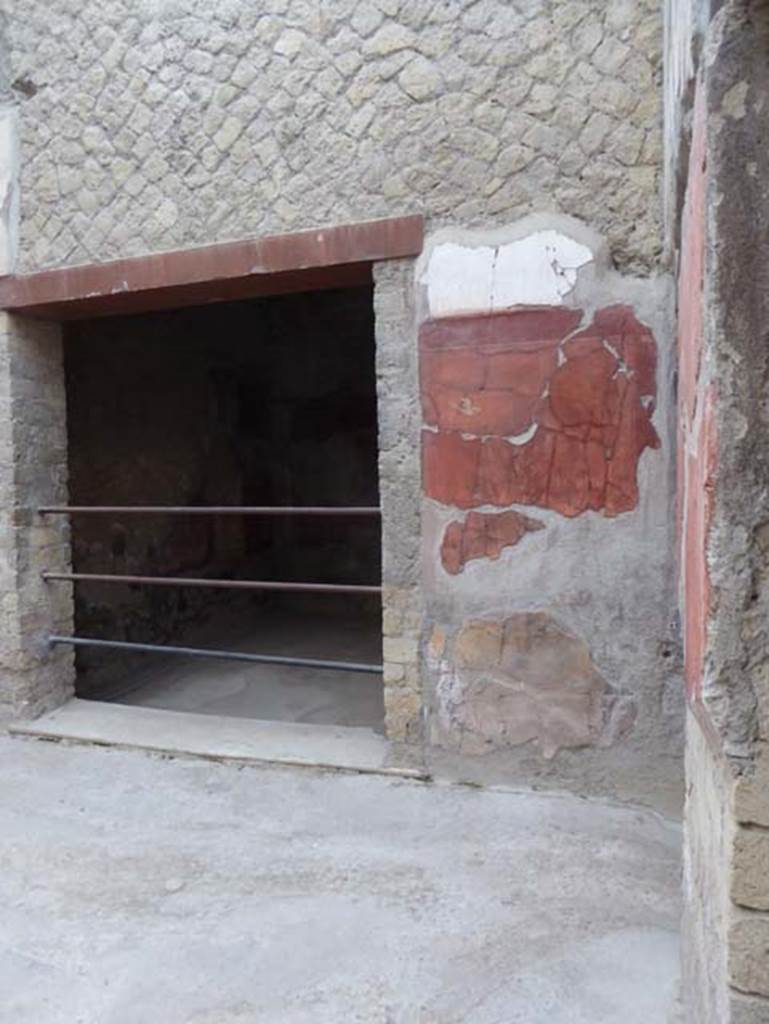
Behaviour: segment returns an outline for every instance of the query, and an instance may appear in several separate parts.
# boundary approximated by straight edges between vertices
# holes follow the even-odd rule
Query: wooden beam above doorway
[[[421,214],[347,224],[98,263],[52,269],[0,278],[0,309],[26,316],[58,321],[158,311],[225,301],[241,300],[265,295],[366,285],[372,281],[371,268],[374,262],[418,256],[423,246],[424,224]]]

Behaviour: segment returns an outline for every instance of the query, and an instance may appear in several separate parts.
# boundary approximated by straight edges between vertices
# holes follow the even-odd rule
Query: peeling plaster
[[[490,513],[470,511],[463,520],[454,520],[446,529],[441,546],[441,562],[445,570],[452,575],[462,572],[466,564],[473,560],[484,558],[494,561],[498,559],[505,548],[512,547],[519,543],[527,533],[543,530],[546,526],[541,522],[512,509],[507,511]]]
[[[605,241],[586,225],[565,215],[538,213],[500,229],[442,229],[429,236],[415,272],[417,318],[421,334],[428,320],[439,320],[453,336],[462,331],[462,316],[434,317],[427,274],[435,252],[445,245],[493,254],[512,243],[551,232],[578,242],[593,258],[576,270],[574,288],[550,304],[549,316],[570,320],[552,339],[554,367],[537,382],[526,367],[509,368],[517,405],[530,398],[538,410],[550,407],[550,378],[578,361],[573,340],[613,307],[626,307],[656,351],[656,373],[645,376],[623,342],[624,332],[598,330],[587,360],[614,365],[596,378],[618,397],[629,389],[638,397],[634,415],[655,442],[637,455],[633,500],[620,516],[589,508],[575,516],[523,501],[495,501],[496,495],[476,494],[467,513],[423,491],[422,580],[426,604],[424,687],[429,701],[426,727],[435,760],[447,770],[461,770],[476,778],[555,778],[570,784],[598,770],[608,788],[634,786],[653,777],[655,793],[670,782],[670,759],[679,751],[680,663],[668,653],[676,648],[672,548],[674,523],[672,446],[674,357],[670,316],[672,292],[669,277],[640,279],[619,274],[612,267]],[[500,624],[539,612],[556,619],[560,629],[582,645],[606,687],[588,715],[586,695],[564,687],[546,695],[535,686],[519,692],[498,667],[471,671],[456,659],[455,642],[471,621]],[[441,412],[452,418],[463,449],[487,442],[517,463],[541,442],[540,415],[522,416],[518,422],[500,422],[495,438],[471,407],[483,404],[485,390],[504,388],[498,360],[479,394],[471,381],[472,359],[462,367],[462,338],[448,347],[457,357],[457,389]],[[508,319],[535,319],[543,309],[491,310],[491,301],[474,315],[484,350]],[[516,538],[511,512],[528,519],[536,508],[537,525],[509,544],[498,524]],[[570,720],[568,741],[562,744],[540,713]],[[423,437],[435,441],[448,430],[423,422]],[[539,350],[543,332],[535,332],[525,347]],[[547,630],[547,647],[569,645]],[[655,757],[635,757],[640,744]],[[484,767],[471,767],[479,753]],[[430,372],[421,353],[420,370]],[[484,281],[494,276],[492,261]]]
[[[17,183],[19,158],[18,149],[16,117],[16,108],[12,106],[0,107],[0,276],[13,272],[17,245],[19,211]]]
[[[434,628],[428,644],[428,659],[438,678],[436,690],[438,710],[434,740],[473,755],[484,754],[490,749],[535,743],[546,760],[552,759],[560,749],[610,745],[632,728],[636,710],[632,698],[614,692],[596,667],[584,642],[562,627],[552,615],[544,612],[526,612],[498,621],[486,619],[466,621],[452,638],[439,627]]]
[[[523,238],[495,246],[471,246],[450,242],[439,244],[432,251],[421,282],[426,285],[430,315],[436,317],[472,312],[492,312],[528,305],[559,305],[572,292],[577,282],[578,271],[594,261],[594,253],[589,247],[554,229],[546,229],[531,233]]]
[[[635,318],[630,307],[616,305],[596,312],[591,322],[580,330],[581,311],[554,307],[518,310],[491,318],[482,315],[428,320],[420,330],[421,389],[425,424],[439,428],[423,434],[423,482],[427,496],[459,508],[520,504],[552,509],[570,517],[592,509],[611,516],[634,509],[638,503],[637,466],[645,447],[659,448],[659,438],[651,423],[656,389],[656,344],[650,331]]]

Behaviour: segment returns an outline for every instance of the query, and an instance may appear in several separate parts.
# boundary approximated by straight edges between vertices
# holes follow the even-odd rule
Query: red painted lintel
[[[64,320],[167,309],[273,294],[366,284],[371,281],[371,265],[378,261],[416,256],[422,250],[424,226],[421,214],[331,227],[130,258],[106,263],[57,268],[29,274],[0,278],[0,309],[37,318]]]

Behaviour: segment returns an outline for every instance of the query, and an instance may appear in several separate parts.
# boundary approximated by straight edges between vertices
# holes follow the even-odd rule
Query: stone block
[[[733,842],[731,888],[731,897],[738,904],[755,910],[769,910],[769,829],[738,827]]]
[[[761,741],[755,744],[754,755],[751,765],[737,778],[734,788],[734,800],[736,821],[769,827],[769,743]]]
[[[39,504],[66,503],[66,433],[62,359],[58,325],[27,321],[4,314],[0,319],[0,437],[6,441],[8,457],[0,462],[0,489],[6,510],[0,571],[5,592],[0,601],[0,670],[0,701],[4,716],[33,715],[64,701],[71,692],[74,675],[72,651],[49,650],[46,637],[52,632],[72,632],[72,596],[70,587],[47,588],[40,576],[45,569],[67,570],[69,566],[66,525],[42,523],[31,513]]]
[[[769,915],[756,912],[736,912],[728,933],[728,966],[730,983],[742,992],[769,997]]]
[[[403,622],[403,615],[400,609],[385,606],[383,609],[383,633],[385,637],[391,637],[398,636],[402,630]]]
[[[383,677],[385,686],[403,683],[405,676],[405,666],[401,664],[389,661],[384,664]]]
[[[419,648],[418,640],[410,637],[389,637],[385,636],[383,640],[383,655],[385,662],[395,662],[401,664],[408,664],[416,662],[418,658]]]
[[[440,91],[442,84],[441,75],[433,63],[421,57],[417,57],[406,65],[400,75],[398,80],[401,87],[408,96],[419,102],[426,100],[435,95]]]
[[[385,721],[386,733],[389,739],[398,742],[415,742],[420,738],[421,732],[422,703],[421,694],[406,688],[393,688],[385,690]]]
[[[731,992],[729,1000],[730,1017],[729,1024],[769,1024],[769,999]]]

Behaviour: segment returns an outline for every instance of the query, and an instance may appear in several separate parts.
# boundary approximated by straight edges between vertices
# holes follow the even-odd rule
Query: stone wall
[[[71,650],[63,647],[49,648],[48,637],[52,634],[70,634],[72,626],[71,592],[68,584],[43,582],[43,571],[68,571],[70,563],[68,523],[38,515],[38,506],[66,502],[67,477],[65,407],[59,326],[32,322],[0,314],[0,721],[18,717],[32,717],[62,703],[72,692],[74,672]]]
[[[40,574],[46,570],[66,572],[70,566],[69,534],[67,521],[45,519],[37,514],[38,506],[67,500],[66,413],[60,330],[57,325],[32,322],[0,312],[0,723],[19,717],[32,717],[64,702],[73,692],[74,667],[71,651],[63,647],[49,648],[48,637],[52,634],[70,634],[72,625],[71,591],[68,585],[44,583]],[[11,77],[4,12],[0,12],[0,274],[7,273],[13,265],[16,245],[17,191],[16,111],[10,88]]]
[[[659,217],[661,24],[657,0],[439,0],[266,0],[262,2],[189,0],[9,0],[10,88],[19,113],[21,226],[18,267],[24,271],[57,264],[71,264],[411,211],[424,211],[431,226],[504,224],[537,208],[576,215],[606,235],[618,265],[637,272],[652,269],[661,250]]]
[[[375,269],[375,305],[379,448],[380,499],[382,514],[383,647],[386,730],[394,742],[423,743],[424,700],[422,686],[420,642],[422,634],[423,612],[420,569],[420,471],[419,454],[418,373],[413,286],[413,261],[405,260],[379,264]]]
[[[765,1024],[769,1019],[769,897],[769,766],[762,751],[752,764],[741,771],[722,753],[720,741],[700,711],[688,714],[686,763],[687,793],[684,848],[684,898],[682,980],[686,1024]]]
[[[765,105],[769,79],[765,55],[769,46],[769,8],[762,2],[731,0],[722,4],[700,3],[697,15],[706,25],[694,97],[687,114],[692,126],[679,275],[679,484],[681,588],[690,710],[687,743],[687,790],[685,844],[684,1001],[691,1024],[755,1024],[769,1020],[769,715],[769,544],[767,540],[766,482],[769,477],[769,428],[767,421],[769,291],[765,246],[769,223],[769,180],[765,165]]]
[[[729,991],[726,935],[728,931],[729,901],[729,850],[733,828],[730,812],[730,782],[728,769],[709,743],[700,723],[692,713],[687,718],[686,773],[688,779],[684,847],[684,905],[682,935],[682,989],[685,1001],[686,1024],[707,1024],[729,1020]]]
[[[17,114],[17,98],[11,88],[12,77],[7,13],[4,8],[0,13],[0,275],[10,273],[15,261],[18,245],[19,193],[18,188],[19,164]]]

